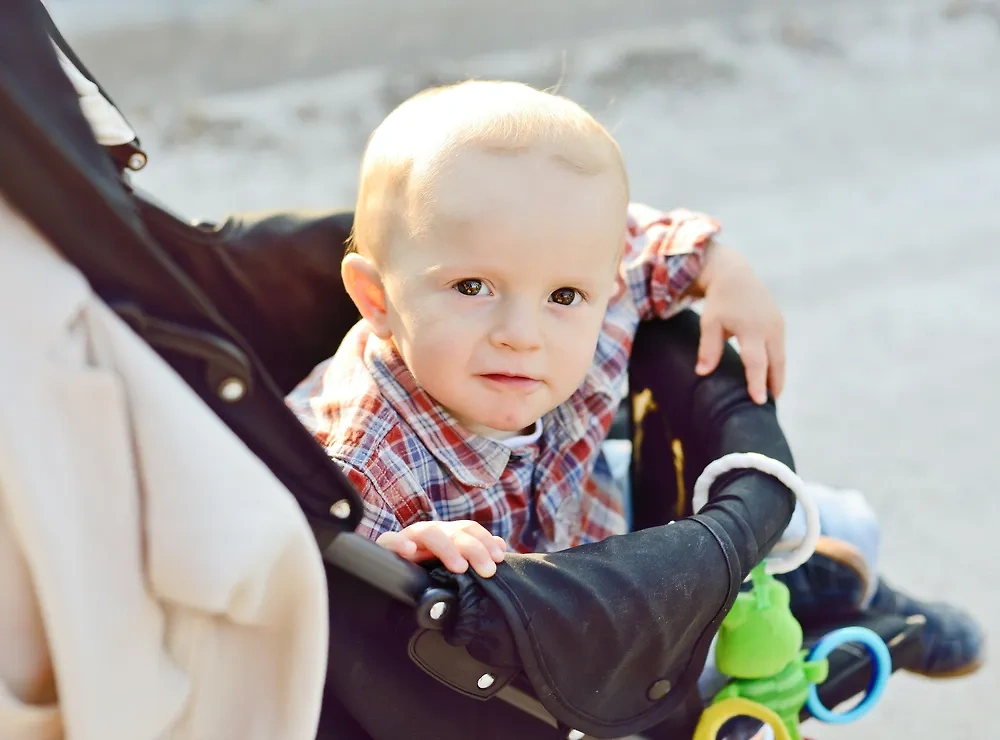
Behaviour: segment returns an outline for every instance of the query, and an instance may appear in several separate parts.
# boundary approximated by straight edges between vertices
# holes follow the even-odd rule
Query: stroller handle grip
[[[322,555],[326,562],[364,581],[392,597],[411,606],[419,606],[425,595],[433,586],[428,572],[423,568],[399,557],[395,554],[356,534],[348,532],[337,535]]]

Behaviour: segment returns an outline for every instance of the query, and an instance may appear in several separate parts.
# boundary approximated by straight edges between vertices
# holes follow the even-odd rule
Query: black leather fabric
[[[352,211],[249,213],[233,214],[220,224],[195,226],[184,222],[141,194],[136,199],[145,226],[174,261],[211,299],[219,312],[249,344],[282,393],[287,394],[317,364],[334,353],[346,332],[361,318],[341,283],[340,264],[353,221]]]

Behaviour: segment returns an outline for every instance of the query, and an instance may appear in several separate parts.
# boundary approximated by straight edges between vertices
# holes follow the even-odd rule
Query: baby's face
[[[389,324],[395,344],[419,384],[471,431],[517,433],[568,399],[581,384],[591,364],[605,311],[615,290],[620,251],[624,242],[627,196],[621,179],[613,172],[585,176],[541,153],[508,155],[465,150],[434,185],[427,204],[432,218],[417,238],[393,245],[383,270]]]

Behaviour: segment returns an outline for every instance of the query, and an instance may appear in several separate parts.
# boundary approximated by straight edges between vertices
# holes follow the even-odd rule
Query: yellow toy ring
[[[716,740],[719,732],[728,720],[738,716],[747,716],[757,719],[766,724],[773,730],[775,740],[791,740],[791,736],[779,716],[772,710],[760,704],[741,697],[731,697],[709,706],[703,711],[692,740]]]

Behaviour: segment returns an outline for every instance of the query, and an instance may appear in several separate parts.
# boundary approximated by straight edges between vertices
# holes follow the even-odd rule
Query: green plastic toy
[[[751,572],[752,590],[739,594],[733,607],[721,625],[716,648],[716,665],[719,671],[734,679],[714,697],[713,704],[732,698],[743,698],[767,707],[780,717],[792,740],[801,740],[798,715],[806,702],[810,686],[825,681],[828,674],[828,660],[807,661],[803,645],[803,630],[789,609],[790,595],[786,586],[773,578],[762,563]]]

